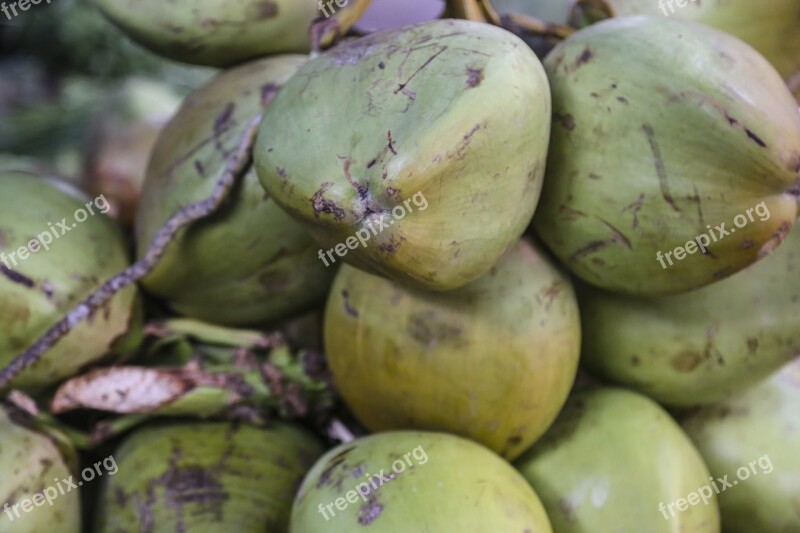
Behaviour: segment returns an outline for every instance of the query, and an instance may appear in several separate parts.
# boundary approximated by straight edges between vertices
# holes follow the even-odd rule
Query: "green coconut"
[[[0,448],[0,491],[0,531],[18,533],[38,533],[52,529],[55,524],[65,533],[79,533],[81,529],[80,500],[79,491],[71,486],[73,474],[67,460],[51,439],[44,435],[25,428],[12,421],[4,409],[0,406],[0,434],[2,441]]]
[[[485,448],[473,442],[446,434],[421,432],[392,432],[368,436],[333,449],[320,458],[303,481],[293,507],[290,532],[295,533],[348,533],[364,529],[374,533],[417,532],[486,532],[490,531],[544,533],[552,531],[541,502],[522,477],[507,463]]]
[[[543,438],[514,464],[540,496],[556,533],[633,532],[664,533],[720,533],[720,524],[718,503],[714,491],[703,490],[704,498],[694,492],[709,483],[709,472],[696,448],[670,415],[648,398],[623,389],[599,388],[582,391],[572,396],[556,422]]]
[[[326,309],[324,329],[325,349],[337,389],[360,421],[372,430],[413,429],[451,432],[476,440],[509,459],[519,455],[544,433],[564,404],[576,374],[580,348],[580,320],[571,282],[541,251],[522,240],[491,271],[478,280],[458,290],[432,293],[411,288],[345,265],[335,281]]]
[[[23,170],[7,170],[0,173],[3,190],[0,200],[0,317],[0,368],[5,366],[37,340],[50,327],[103,282],[129,265],[126,241],[115,222],[103,214],[111,207],[104,197],[89,199],[65,183]],[[10,387],[33,391],[75,374],[84,366],[100,359],[108,353],[114,343],[128,331],[132,319],[137,317],[136,290],[131,287],[120,292],[101,310],[73,329],[39,361],[25,370],[11,382]]]
[[[800,425],[800,359],[786,366],[770,379],[726,402],[700,410],[683,421],[683,426],[705,459],[720,491],[719,498],[723,529],[731,533],[774,532],[788,533],[800,530],[800,513],[797,508],[800,497],[800,434],[797,430]]]
[[[251,167],[219,212],[181,232],[171,244],[155,269],[143,281],[144,288],[166,301],[171,308],[185,315],[218,324],[240,326],[284,319],[324,300],[335,270],[326,267],[317,257],[318,247],[301,226],[291,220],[264,191]],[[203,200],[211,194],[231,152],[238,146],[248,122],[262,112],[278,90],[306,59],[301,56],[284,56],[255,61],[226,71],[190,95],[159,136],[149,164],[136,223],[137,250],[140,257],[145,253],[157,231],[181,207]]]
[[[539,197],[549,136],[550,101],[546,78],[537,58],[523,42],[508,32],[488,25],[456,20],[441,20],[378,33],[343,43],[304,65],[280,92],[267,110],[256,144],[255,159],[259,178],[270,195],[321,242],[320,260],[330,265],[345,262],[408,284],[435,290],[456,289],[483,275],[516,242],[529,223]]]
[[[94,0],[95,4],[107,18],[125,32],[130,38],[154,52],[166,58],[192,64],[225,67],[253,58],[274,54],[308,52],[311,45],[308,30],[313,19],[320,15],[317,0],[201,0],[170,2],[155,0],[132,2],[125,0]]]
[[[721,401],[766,378],[800,353],[800,288],[797,283],[800,266],[800,232],[792,231],[783,246],[768,258],[724,281],[691,293],[674,296],[648,299],[625,296],[587,288],[579,293],[584,339],[582,359],[584,365],[595,375],[636,390],[662,403],[677,406],[693,406]]]
[[[96,531],[100,533],[126,531],[202,531],[208,533],[258,533],[287,531],[292,502],[303,476],[324,450],[312,435],[291,425],[276,423],[267,429],[227,423],[173,423],[153,426],[137,431],[127,438],[114,453],[119,473],[105,478],[96,512]]]
[[[625,17],[604,21],[575,33],[552,51],[545,61],[553,95],[554,125],[544,190],[533,224],[544,241],[573,272],[593,285],[618,292],[648,296],[674,294],[705,286],[728,276],[763,258],[780,244],[797,217],[798,172],[800,168],[800,114],[795,101],[778,74],[759,54],[738,39],[698,24],[660,17]]]

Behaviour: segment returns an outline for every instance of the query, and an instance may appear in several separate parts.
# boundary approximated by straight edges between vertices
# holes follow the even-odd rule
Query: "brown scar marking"
[[[4,265],[0,265],[0,273],[1,273],[10,280],[15,283],[21,284],[28,288],[32,288],[35,284],[33,280],[15,271],[10,269]]]
[[[444,46],[433,55],[422,65],[403,83],[399,84],[398,88],[393,93],[397,94],[404,90],[406,86],[410,83],[417,74],[425,68],[435,59],[449,47]]]
[[[477,87],[482,82],[483,78],[483,69],[477,69],[467,68],[467,74],[466,87],[471,88]]]
[[[663,198],[676,212],[680,213],[681,211],[676,204],[669,190],[667,172],[662,157],[659,146],[656,140],[654,130],[650,124],[643,124],[642,128],[647,138],[653,154],[654,162]]]

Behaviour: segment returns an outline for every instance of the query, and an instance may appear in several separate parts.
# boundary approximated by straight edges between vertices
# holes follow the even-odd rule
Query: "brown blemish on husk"
[[[564,114],[554,113],[553,116],[554,121],[558,123],[564,128],[569,131],[573,131],[576,125],[574,117],[570,113]]]
[[[637,200],[626,207],[621,211],[625,212],[629,210],[633,211],[633,216],[632,229],[638,228],[639,224],[638,214],[641,209],[642,208],[645,196],[644,193],[640,193],[640,194]]]
[[[679,354],[672,359],[672,367],[679,372],[683,373],[687,373],[691,372],[700,365],[703,359],[700,355],[694,352],[688,351]]]
[[[382,252],[390,255],[396,253],[403,241],[405,241],[405,238],[400,238],[399,240],[393,236],[391,236],[388,242],[379,244],[376,248]],[[387,227],[392,225],[390,223]]]
[[[392,136],[391,130],[388,130],[387,135],[388,143],[387,148],[391,151],[393,155],[398,155],[397,151],[395,149],[394,144],[394,140]]]
[[[630,250],[632,249],[632,245],[630,240],[618,229],[608,222],[602,219],[597,219],[603,224],[612,232],[613,240],[614,241],[624,245],[624,246]]]
[[[261,19],[273,18],[279,15],[279,8],[277,4],[269,0],[265,0],[256,5],[258,14],[257,18]]]
[[[483,79],[483,69],[478,69],[468,68],[467,73],[466,88],[474,88],[480,85]]]
[[[33,280],[24,275],[9,268],[4,265],[0,265],[0,272],[7,278],[11,281],[15,283],[20,284],[28,288],[32,288],[35,284]]]
[[[459,339],[463,333],[461,329],[442,320],[432,311],[424,311],[410,316],[407,328],[407,332],[411,338],[426,348],[430,348],[439,343]]]
[[[767,147],[766,143],[751,130],[745,127],[745,131],[748,137],[761,147],[765,148]]]
[[[590,48],[587,46],[576,59],[572,65],[565,66],[564,70],[566,74],[572,73],[588,63],[593,59],[593,54]]]
[[[536,297],[537,302],[543,305],[547,312],[555,299],[560,293],[563,286],[560,281],[555,281],[542,290]]]
[[[757,350],[759,343],[757,338],[748,338],[747,341],[748,352],[753,355]]]
[[[428,58],[426,62],[422,65],[408,78],[407,78],[405,82],[399,84],[398,88],[394,91],[394,95],[404,91],[407,86],[414,78],[420,72],[428,66],[441,54],[448,49],[448,46],[442,46],[437,52]]]
[[[379,517],[384,507],[373,494],[370,494],[366,503],[365,503],[360,507],[359,512],[358,523],[363,526],[369,525],[370,524]]]
[[[642,128],[646,136],[651,149],[662,195],[664,199],[676,212],[680,213],[681,211],[676,204],[669,190],[668,177],[665,165],[663,161],[659,145],[655,137],[655,132],[650,124],[643,124]]]
[[[483,128],[481,124],[475,124],[469,132],[464,135],[456,153],[456,158],[459,160],[463,160],[466,156],[466,151],[470,144],[474,135]]]
[[[518,435],[514,435],[507,438],[506,442],[502,451],[500,455],[504,457],[508,457],[511,451],[519,446],[522,442],[522,438]]]
[[[585,218],[589,217],[589,215],[581,211],[570,206],[564,205],[562,204],[559,208],[559,214],[565,217],[565,219],[569,221],[573,221],[581,218]]]
[[[346,314],[354,318],[358,318],[359,314],[357,310],[350,304],[349,299],[349,292],[346,290],[342,290],[343,304]]]
[[[326,485],[332,485],[332,474],[337,467],[344,464],[346,456],[354,450],[356,449],[356,446],[350,446],[329,459],[325,468],[321,473],[318,479],[316,486],[319,489]]]
[[[231,119],[235,110],[235,102],[228,102],[228,103],[222,112],[215,118],[213,128],[216,136],[220,134],[225,128]]]
[[[273,83],[269,83],[261,87],[261,95],[260,95],[262,107],[267,107],[278,93],[280,87]]]
[[[612,235],[611,239],[605,240],[598,240],[592,241],[572,254],[570,258],[571,261],[576,261],[601,250],[612,244],[620,244],[632,251],[632,246],[631,241],[620,231],[615,227],[606,221],[596,217],[598,221],[604,225],[610,230]]]
[[[762,245],[758,252],[757,256],[759,260],[762,259],[771,253],[781,245],[792,228],[793,227],[791,222],[785,221],[780,225],[767,242]]]
[[[576,261],[586,256],[596,252],[603,249],[609,245],[615,242],[613,239],[611,240],[605,240],[593,241],[589,243],[572,254],[570,258],[571,261]]]
[[[313,209],[316,217],[318,218],[321,213],[333,214],[337,221],[345,218],[345,210],[338,206],[332,201],[324,198],[324,194],[326,190],[333,186],[333,183],[327,181],[322,183],[320,187],[311,199]]]

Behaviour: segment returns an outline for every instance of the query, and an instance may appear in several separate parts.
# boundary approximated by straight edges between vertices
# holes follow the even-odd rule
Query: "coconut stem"
[[[581,28],[608,18],[612,18],[616,16],[615,10],[607,0],[576,0],[570,10],[569,22],[570,26],[577,28]]]
[[[199,340],[205,343],[231,347],[254,348],[273,348],[283,343],[281,336],[277,334],[267,334],[261,331],[236,329],[210,324],[193,319],[179,318],[151,322],[145,326],[145,332],[156,337],[180,336]]]
[[[450,12],[453,17],[478,22],[489,23],[500,26],[500,18],[492,6],[490,0],[448,0],[447,4]]]
[[[537,18],[522,14],[510,13],[502,16],[500,25],[505,29],[521,36],[532,34],[541,37],[553,37],[559,40],[567,39],[576,30],[571,26],[549,23]]]
[[[32,345],[8,364],[0,373],[0,391],[4,388],[25,369],[39,360],[67,334],[105,305],[121,290],[135,283],[150,273],[157,265],[164,252],[175,238],[179,230],[191,223],[213,214],[227,198],[237,179],[246,169],[251,162],[252,148],[261,118],[260,114],[248,124],[238,146],[227,161],[225,169],[216,183],[212,194],[204,200],[184,207],[171,216],[154,237],[146,253],[142,258],[120,273],[109,279],[48,330]]]
[[[449,0],[448,5],[453,16],[464,19],[492,24],[503,28],[521,37],[538,37],[549,42],[548,46],[536,52],[545,55],[554,45],[551,41],[561,41],[576,31],[572,26],[549,23],[535,17],[518,13],[504,13],[500,15],[494,8],[490,0]],[[577,3],[572,10],[578,9]]]

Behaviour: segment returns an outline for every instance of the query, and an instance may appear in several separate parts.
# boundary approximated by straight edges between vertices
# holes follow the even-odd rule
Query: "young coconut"
[[[800,516],[797,505],[800,500],[800,434],[797,430],[800,425],[800,359],[786,366],[767,381],[722,404],[707,407],[693,414],[683,421],[683,426],[702,454],[715,480],[724,479],[736,488],[719,481],[715,484],[720,490],[719,501],[723,526],[726,532],[735,533],[800,531]]]
[[[126,241],[116,223],[104,215],[111,206],[103,196],[90,200],[62,181],[41,177],[26,170],[8,170],[0,172],[5,194],[0,195],[0,317],[0,367],[5,366],[21,351],[27,348],[65,313],[109,277],[129,264]],[[136,290],[129,287],[115,296],[102,310],[71,330],[60,344],[10,382],[12,387],[28,391],[35,391],[76,373],[81,367],[98,360],[109,353],[115,341],[128,331],[132,319],[137,317]]]
[[[276,54],[308,52],[312,48],[314,35],[309,36],[309,28],[315,19],[324,17],[333,31],[343,35],[368,5],[370,0],[348,0],[343,7],[341,1],[323,0],[178,0],[167,3],[160,0],[145,0],[132,3],[126,0],[93,0],[104,15],[135,41],[161,56],[180,62],[217,67],[226,67],[259,57]]]
[[[303,228],[281,210],[260,185],[253,169],[249,168],[221,210],[208,220],[196,224],[181,232],[165,252],[156,268],[143,279],[145,289],[165,300],[170,307],[183,314],[217,324],[241,326],[284,319],[324,300],[335,270],[326,268],[317,257],[318,248]],[[252,117],[256,117],[267,107],[278,90],[306,60],[301,56],[282,56],[251,62],[224,72],[190,95],[160,135],[149,163],[136,225],[138,256],[143,258],[159,229],[178,209],[207,196],[216,186],[215,181]]]
[[[697,450],[669,414],[648,398],[622,389],[601,388],[582,391],[572,396],[556,422],[543,438],[514,464],[540,496],[556,533],[608,532],[613,531],[661,533],[720,533],[720,521],[717,499],[710,487],[690,506],[686,505],[685,497],[709,484],[709,472]],[[682,499],[682,509],[674,503]]]
[[[348,263],[414,286],[438,290],[456,289],[480,277],[516,242],[529,223],[539,197],[549,137],[550,98],[545,74],[537,58],[521,40],[499,28],[465,21],[441,20],[378,33],[343,43],[305,64],[280,92],[266,111],[254,152],[258,177],[270,195],[323,245],[318,258],[327,264]],[[487,105],[488,100],[502,102],[500,106]]]
[[[363,529],[373,533],[466,531],[485,532],[489,531],[547,533],[552,531],[541,502],[522,477],[506,462],[482,446],[470,441],[446,434],[419,432],[389,432],[365,437],[330,450],[315,464],[302,483],[292,510],[291,533],[348,533]]]
[[[267,429],[228,423],[176,423],[155,425],[137,431],[127,438],[114,453],[119,473],[104,480],[96,515],[96,532],[101,533],[147,529],[154,531],[202,531],[212,533],[288,531],[292,501],[303,476],[324,450],[314,436],[291,425],[276,422]]]
[[[80,495],[77,489],[70,490],[67,481],[71,479],[73,472],[69,465],[73,458],[65,458],[59,449],[48,436],[32,431],[12,421],[5,409],[0,405],[0,434],[2,441],[0,448],[0,501],[0,531],[18,533],[36,533],[51,530],[56,523],[63,533],[77,533],[81,532]]]
[[[576,375],[580,346],[580,320],[571,281],[540,251],[523,239],[491,271],[478,280],[455,291],[433,293],[410,288],[345,265],[334,283],[325,314],[324,335],[328,361],[337,389],[359,420],[374,432],[392,429],[419,429],[450,432],[476,440],[510,460],[518,456],[543,434],[563,406]]]
[[[698,24],[660,17],[630,17],[606,20],[575,33],[553,50],[545,61],[554,101],[554,127],[544,189],[534,222],[538,234],[574,273],[594,285],[617,292],[651,296],[681,293],[710,284],[753,264],[779,246],[797,218],[798,173],[800,169],[800,114],[795,101],[778,74],[757,52],[736,38]],[[771,216],[760,219],[753,213],[760,204]]]
[[[726,280],[694,292],[675,296],[647,299],[614,294],[590,288],[579,291],[579,296],[584,340],[582,362],[590,372],[604,379],[635,389],[661,403],[674,406],[696,406],[721,401],[766,378],[800,353],[800,288],[796,282],[800,273],[800,231],[792,231],[783,246],[768,258]]]

